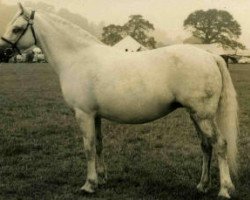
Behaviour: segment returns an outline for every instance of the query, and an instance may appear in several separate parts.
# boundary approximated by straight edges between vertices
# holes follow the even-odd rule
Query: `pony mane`
[[[100,44],[104,44],[101,41],[94,36],[89,33],[89,32],[85,30],[81,27],[73,22],[65,19],[55,13],[49,13],[45,11],[39,11],[39,13],[43,13],[45,16],[49,16],[53,21],[64,26],[68,26],[68,30],[70,30],[76,34],[80,37],[82,38],[83,37],[96,42]]]

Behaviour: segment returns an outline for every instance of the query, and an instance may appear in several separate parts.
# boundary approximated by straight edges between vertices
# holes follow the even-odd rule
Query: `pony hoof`
[[[226,200],[231,199],[229,196],[229,198],[221,196],[218,196],[217,200]]]
[[[94,193],[96,188],[97,188],[97,183],[94,181],[89,180],[84,184],[85,185],[81,187],[81,191],[88,194],[93,194]]]
[[[86,186],[82,186],[84,187],[81,187],[80,191],[85,194],[91,194],[96,193],[94,192],[96,191],[91,188]]]
[[[218,195],[218,198],[221,200],[231,199],[231,198],[227,190],[225,189],[221,189]]]
[[[205,184],[199,183],[197,186],[197,188],[198,192],[203,193],[207,193],[209,191],[210,187],[208,186],[203,185]]]
[[[235,186],[232,184],[228,184],[223,187],[221,189],[218,196],[225,199],[230,199],[232,198],[230,197],[235,195]]]
[[[234,194],[236,190],[235,191],[235,186],[232,184],[229,188],[228,186],[228,190],[230,195]]]

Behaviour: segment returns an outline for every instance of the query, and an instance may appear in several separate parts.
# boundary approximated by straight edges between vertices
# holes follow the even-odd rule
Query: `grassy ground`
[[[143,125],[121,125],[105,121],[103,124],[105,156],[108,167],[109,182],[99,189],[95,195],[85,196],[79,193],[78,189],[83,185],[85,178],[85,159],[80,131],[76,124],[73,114],[65,104],[60,91],[57,77],[46,64],[26,65],[0,65],[0,200],[20,199],[24,200],[79,199],[141,199],[194,200],[198,199],[211,200],[216,198],[219,187],[216,161],[213,162],[212,172],[213,186],[211,192],[205,196],[198,194],[196,190],[196,185],[200,179],[202,158],[198,140],[195,131],[187,113],[182,109],[176,111],[165,118]],[[250,138],[249,134],[250,124],[250,65],[232,65],[230,69],[238,93],[241,110],[240,115],[241,134],[239,139],[240,155],[240,175],[236,181],[237,195],[235,199],[244,200],[250,200]]]

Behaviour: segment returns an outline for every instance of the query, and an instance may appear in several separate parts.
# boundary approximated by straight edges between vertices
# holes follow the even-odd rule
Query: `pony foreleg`
[[[93,193],[97,187],[98,185],[98,179],[96,169],[96,149],[95,126],[95,120],[93,116],[89,115],[78,109],[76,109],[76,118],[78,122],[83,133],[84,146],[87,162],[87,177],[84,186],[80,189],[88,193]]]
[[[102,138],[101,125],[101,119],[100,117],[96,117],[95,122],[96,140],[96,168],[98,175],[98,184],[105,184],[107,180],[107,173],[102,152],[103,148]]]

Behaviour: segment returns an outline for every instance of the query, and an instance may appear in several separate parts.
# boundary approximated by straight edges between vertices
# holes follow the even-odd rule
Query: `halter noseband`
[[[29,19],[23,18],[27,21],[27,25],[26,27],[22,33],[18,38],[15,43],[14,43],[7,39],[3,37],[1,37],[2,40],[11,45],[13,51],[17,51],[21,56],[21,52],[20,50],[17,46],[18,43],[24,35],[30,26],[33,35],[34,41],[35,46],[37,44],[37,40],[34,28],[33,27],[33,22],[35,14],[35,11],[32,11],[31,15]]]

